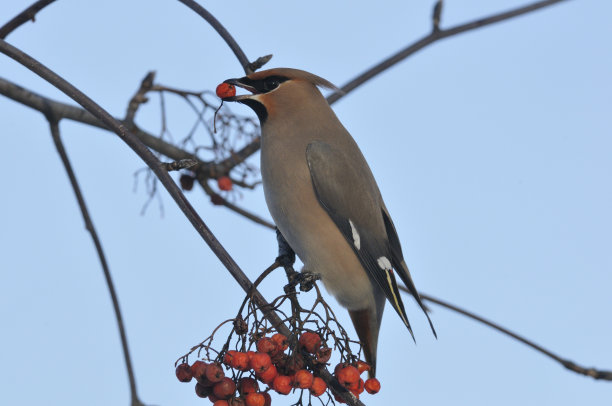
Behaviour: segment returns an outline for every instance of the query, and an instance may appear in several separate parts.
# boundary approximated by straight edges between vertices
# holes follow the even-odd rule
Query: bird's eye
[[[278,87],[280,83],[279,79],[274,77],[270,77],[272,78],[267,78],[264,83],[266,91],[270,91]]]

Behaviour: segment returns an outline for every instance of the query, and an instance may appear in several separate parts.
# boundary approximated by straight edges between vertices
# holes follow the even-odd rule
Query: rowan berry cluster
[[[285,314],[281,307],[283,303],[290,302],[291,314],[284,321],[289,327],[289,336],[281,334],[262,317],[263,313],[248,296],[244,301],[236,318],[228,320],[216,328],[210,336],[177,361],[176,376],[182,382],[196,380],[195,391],[198,397],[208,398],[215,406],[269,406],[273,402],[269,393],[275,392],[281,395],[299,394],[299,398],[293,405],[311,405],[314,398],[321,398],[322,404],[344,403],[342,399],[332,394],[321,374],[329,365],[333,349],[337,350],[340,360],[334,371],[334,376],[343,387],[358,397],[365,391],[373,395],[380,390],[380,383],[374,378],[364,380],[359,376],[371,368],[367,363],[359,359],[361,347],[355,356],[350,347],[360,345],[349,338],[342,326],[336,320],[332,310],[322,298],[315,283],[316,298],[314,305],[305,310],[298,303],[295,292],[278,297],[270,306],[279,313]],[[213,338],[220,328],[231,322],[232,329],[222,349],[218,351],[212,347]],[[196,351],[199,359],[190,365],[187,358]],[[246,317],[241,316],[246,305]]]

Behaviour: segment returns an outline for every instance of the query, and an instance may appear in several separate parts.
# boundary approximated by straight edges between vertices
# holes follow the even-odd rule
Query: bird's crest
[[[277,76],[285,77],[291,80],[300,80],[309,82],[317,86],[337,91],[339,90],[335,85],[325,79],[311,73],[302,70],[290,68],[275,68],[266,70],[259,71],[247,76],[253,80],[265,79],[266,77]]]

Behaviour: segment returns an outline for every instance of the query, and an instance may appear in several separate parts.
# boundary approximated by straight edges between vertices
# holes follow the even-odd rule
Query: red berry
[[[236,384],[231,378],[225,377],[218,382],[213,386],[213,393],[217,398],[222,399],[228,399],[235,393],[236,389]]]
[[[215,383],[219,382],[223,379],[225,375],[223,370],[220,365],[220,364],[215,363],[213,364],[209,364],[206,369],[206,373],[205,374],[207,379],[211,382]]]
[[[227,400],[216,400],[213,404],[213,406],[229,406],[229,404]]]
[[[358,382],[360,378],[358,369],[350,365],[341,369],[336,375],[339,382],[344,386],[348,388]]]
[[[228,97],[235,96],[236,92],[235,86],[231,84],[226,83],[222,83],[218,85],[216,89],[216,93],[219,98],[224,98]]]
[[[270,356],[265,353],[258,352],[252,356],[249,366],[257,373],[263,373],[272,365]]]
[[[271,384],[278,374],[278,372],[277,368],[273,365],[271,365],[267,370],[262,373],[256,373],[257,378],[261,381],[266,384]]]
[[[266,337],[262,337],[257,343],[257,348],[258,352],[266,353],[271,355],[277,351],[277,346],[275,342],[270,338]]]
[[[302,369],[296,372],[293,380],[294,384],[294,386],[299,388],[302,389],[306,389],[310,388],[313,382],[313,377],[312,373],[304,369]]]
[[[363,379],[358,379],[360,380],[355,383],[350,385],[348,388],[351,392],[357,396],[362,393],[363,393],[364,389],[364,383]]]
[[[254,393],[259,391],[259,386],[256,380],[252,378],[248,377],[242,377],[238,382],[238,389],[239,393],[243,396],[247,395],[251,393]]]
[[[327,385],[323,379],[319,377],[314,377],[312,384],[310,387],[310,390],[313,396],[318,397],[322,395],[327,389]]]
[[[291,377],[283,375],[279,375],[274,379],[273,384],[273,386],[274,390],[278,392],[280,394],[286,395],[290,393],[292,389],[291,381]]]
[[[201,398],[205,398],[208,397],[212,390],[210,387],[203,385],[202,384],[198,382],[195,386],[195,391],[197,396]]]
[[[191,381],[193,376],[192,373],[190,366],[186,363],[183,363],[178,365],[175,372],[177,377],[180,382],[189,382]]]
[[[231,366],[233,360],[237,351],[233,350],[228,350],[224,355],[223,359],[223,363],[228,366]]]
[[[234,356],[231,365],[232,368],[237,369],[244,371],[248,370],[249,368],[249,359],[247,353],[241,352],[237,352]]]
[[[218,188],[224,191],[228,191],[232,190],[232,186],[233,182],[232,181],[229,177],[225,176],[222,176],[217,179]]]
[[[375,378],[369,378],[369,379],[365,381],[365,390],[370,394],[375,394],[379,392],[381,387],[381,385],[379,381]]]
[[[265,401],[264,406],[271,406],[271,395],[267,392],[262,393],[262,394],[264,397]]]
[[[363,361],[359,360],[356,365],[357,368],[360,374],[366,371],[369,371],[371,368],[369,364]]]
[[[319,348],[321,344],[321,338],[318,334],[311,332],[304,332],[301,336],[299,340],[299,344],[310,353],[314,354]]]
[[[271,339],[276,345],[279,350],[279,351],[283,351],[287,349],[288,347],[288,340],[286,336],[282,334],[278,333],[272,336]]]
[[[197,360],[191,365],[191,369],[192,375],[195,378],[199,380],[200,379],[205,375],[206,368],[208,364],[202,361]]]
[[[264,406],[265,404],[265,397],[260,393],[249,393],[249,394],[245,396],[245,402],[246,406]]]

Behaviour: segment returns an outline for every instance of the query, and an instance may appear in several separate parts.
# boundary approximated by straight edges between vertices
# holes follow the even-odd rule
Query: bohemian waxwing
[[[374,376],[378,336],[385,302],[388,299],[414,338],[394,276],[394,269],[427,315],[404,260],[398,236],[370,169],[355,141],[341,123],[317,87],[335,88],[331,83],[308,72],[286,68],[278,68],[254,73],[239,79],[229,79],[224,82],[246,89],[254,94],[228,97],[222,100],[239,102],[253,108],[261,123],[261,171],[266,202],[277,227],[304,264],[304,269],[320,275],[325,287],[349,312]],[[433,325],[427,316],[434,335]]]

